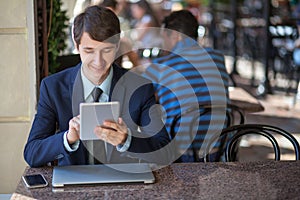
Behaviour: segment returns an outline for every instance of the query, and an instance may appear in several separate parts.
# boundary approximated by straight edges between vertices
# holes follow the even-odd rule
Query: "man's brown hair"
[[[91,6],[85,9],[85,11],[77,16],[74,20],[73,35],[75,41],[78,49],[81,39],[84,32],[88,33],[90,37],[94,40],[101,42],[108,42],[116,44],[120,41],[120,23],[118,17],[109,9],[95,5],[96,6]]]

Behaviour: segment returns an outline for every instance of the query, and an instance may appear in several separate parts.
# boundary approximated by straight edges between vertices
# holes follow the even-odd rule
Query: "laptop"
[[[82,165],[60,166],[54,166],[53,172],[52,187],[63,187],[66,185],[91,184],[121,183],[140,183],[149,184],[155,182],[155,178],[148,163],[127,163],[125,164],[116,164],[94,165]]]

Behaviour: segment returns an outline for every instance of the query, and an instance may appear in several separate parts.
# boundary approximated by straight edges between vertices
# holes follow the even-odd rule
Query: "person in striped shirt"
[[[213,134],[219,134],[225,123],[226,119],[225,112],[215,112],[212,110],[204,115],[202,106],[213,105],[225,105],[229,102],[228,93],[228,82],[229,76],[225,68],[224,57],[222,53],[211,48],[203,48],[197,43],[198,35],[198,21],[188,10],[174,11],[164,19],[161,33],[164,40],[164,49],[165,55],[153,60],[151,65],[144,71],[143,76],[149,79],[153,82],[157,95],[157,101],[163,108],[165,125],[172,140],[176,145],[179,160],[185,162],[192,162],[196,159],[193,155],[193,148],[197,149],[197,153],[202,157],[200,152],[203,152],[204,144]],[[194,125],[191,127],[192,115],[182,116],[181,114],[194,107],[196,107],[197,114],[193,113],[193,115],[201,115]],[[175,117],[181,116],[181,117],[172,129],[172,124]]]

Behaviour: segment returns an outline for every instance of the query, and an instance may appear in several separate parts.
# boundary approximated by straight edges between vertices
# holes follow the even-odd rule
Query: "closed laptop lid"
[[[116,164],[94,165],[80,165],[62,166],[58,166],[54,167],[52,183],[53,187],[62,187],[66,185],[87,184],[115,183],[135,183],[139,182],[147,184],[148,183],[154,183],[155,179],[150,167],[148,163],[127,163],[125,164]]]

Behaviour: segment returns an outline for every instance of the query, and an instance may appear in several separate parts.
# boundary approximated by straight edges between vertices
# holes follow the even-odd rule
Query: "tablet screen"
[[[118,118],[120,114],[120,109],[119,102],[97,102],[95,103],[81,103],[80,106],[80,139],[83,140],[98,140],[98,139],[94,133],[95,126],[102,125],[105,120],[116,121],[118,121]]]

